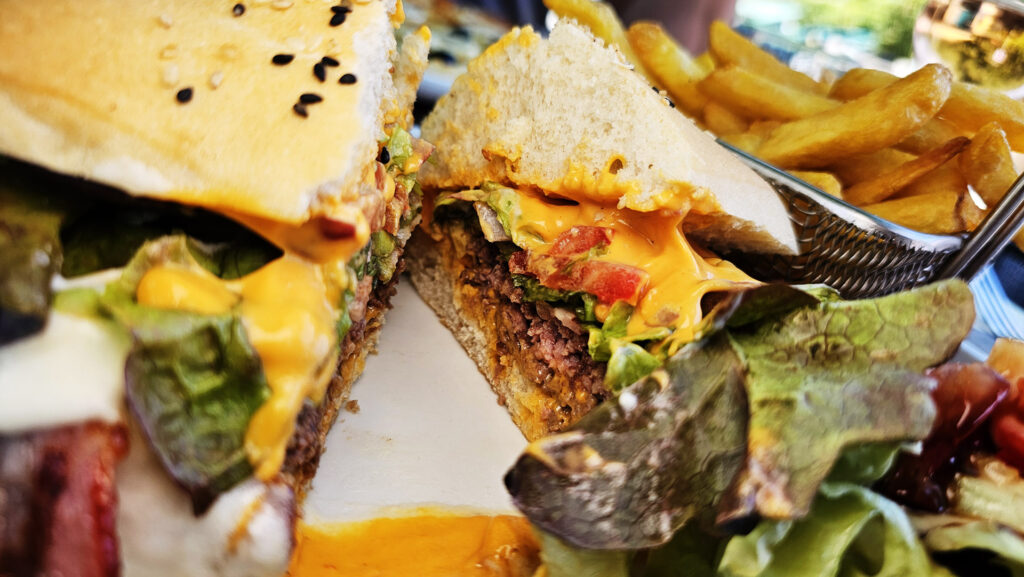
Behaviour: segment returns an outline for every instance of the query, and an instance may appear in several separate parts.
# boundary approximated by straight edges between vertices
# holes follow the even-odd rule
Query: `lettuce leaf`
[[[718,573],[724,577],[848,577],[861,576],[890,577],[951,575],[948,571],[934,564],[919,540],[909,519],[901,507],[864,487],[852,484],[827,482],[821,485],[817,498],[807,516],[799,521],[764,521],[746,536],[732,538],[727,544]]]
[[[171,477],[190,494],[196,514],[204,512],[218,495],[253,474],[244,449],[244,438],[251,416],[271,396],[259,357],[249,342],[238,314],[207,315],[145,307],[134,302],[135,289],[143,276],[153,266],[170,263],[198,270],[201,265],[192,257],[186,237],[164,237],[146,244],[125,269],[120,279],[109,285],[100,300],[103,310],[129,331],[134,340],[126,362],[125,373],[128,404],[152,448]]]
[[[817,303],[720,330],[683,348],[649,376],[626,388],[617,399],[602,404],[567,432],[531,443],[505,479],[515,503],[534,524],[579,547],[613,549],[648,548],[666,543],[679,528],[692,520],[728,533],[750,529],[761,517],[791,519],[806,515],[818,488],[841,456],[858,446],[918,440],[929,432],[935,409],[929,394],[933,381],[915,372],[946,359],[972,324],[973,300],[964,282],[947,281],[875,300]],[[864,461],[878,461],[878,454],[849,456]],[[727,327],[729,318],[721,317],[720,326]],[[885,464],[873,465],[872,476]]]
[[[999,567],[1014,577],[1024,577],[1024,539],[1021,534],[1006,526],[990,520],[982,520],[953,515],[911,515],[911,519],[919,532],[924,545],[931,551],[941,553],[960,553],[976,550],[991,552],[994,556],[979,562],[977,557],[970,558],[970,572],[974,574],[997,575]]]
[[[21,174],[12,174],[13,168],[6,162],[0,164],[0,267],[0,345],[32,334],[44,328],[52,299],[51,280],[61,267],[62,255],[59,232],[66,215],[67,205],[61,201],[33,192],[33,183]]]
[[[564,543],[556,537],[540,530],[534,530],[541,546],[541,558],[546,572],[545,577],[629,577],[628,564],[630,554],[626,552],[583,550]]]

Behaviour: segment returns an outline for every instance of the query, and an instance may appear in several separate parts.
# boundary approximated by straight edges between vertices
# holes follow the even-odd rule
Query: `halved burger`
[[[565,429],[609,395],[654,370],[662,356],[699,336],[703,312],[719,293],[757,285],[757,281],[709,251],[731,249],[757,253],[793,253],[797,245],[787,212],[773,189],[685,118],[631,69],[623,57],[571,21],[561,21],[546,40],[529,28],[515,29],[477,58],[424,122],[423,133],[439,150],[420,175],[429,210],[409,249],[412,283],[469,353],[528,439]]]
[[[424,29],[397,46],[393,31],[403,17],[395,0],[253,2],[69,0],[30,2],[0,1],[0,262],[0,575],[281,575],[288,563],[299,502],[315,471],[326,433],[375,344],[420,206],[415,174],[432,148],[409,134],[413,98],[426,62],[430,34]]]

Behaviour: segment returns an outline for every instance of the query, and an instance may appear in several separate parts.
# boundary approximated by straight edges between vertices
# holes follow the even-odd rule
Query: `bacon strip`
[[[13,577],[45,575],[60,575],[64,577],[117,577],[120,573],[118,544],[115,525],[117,500],[114,474],[116,465],[127,452],[127,436],[123,427],[92,422],[83,425],[63,427],[11,436],[0,436],[0,575]]]

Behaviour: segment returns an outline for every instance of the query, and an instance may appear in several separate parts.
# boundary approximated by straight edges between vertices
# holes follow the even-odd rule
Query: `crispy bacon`
[[[60,575],[64,577],[115,577],[120,574],[118,543],[115,525],[116,507],[115,467],[127,450],[127,437],[123,427],[98,423],[88,423],[11,436],[0,436],[0,575],[13,577],[45,575]]]
[[[558,236],[546,254],[537,254],[520,251],[510,256],[509,269],[514,274],[527,274],[536,276],[542,285],[558,290],[586,292],[595,296],[601,303],[612,304],[620,299],[635,306],[649,280],[647,273],[638,268],[623,264],[594,260],[590,256],[591,250],[605,248],[613,239],[613,230],[601,227],[585,226],[576,226]]]

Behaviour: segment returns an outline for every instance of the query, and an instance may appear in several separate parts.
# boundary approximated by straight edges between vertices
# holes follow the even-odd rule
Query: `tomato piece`
[[[591,226],[573,226],[573,227],[559,235],[553,243],[550,249],[546,254],[553,257],[564,256],[569,257],[583,255],[594,248],[602,248],[609,245],[615,232],[610,228]]]

